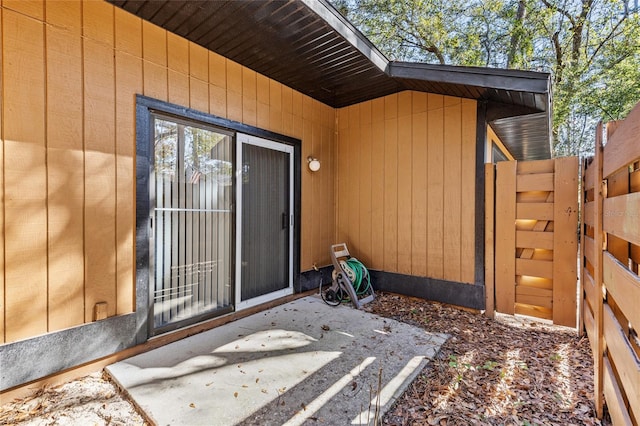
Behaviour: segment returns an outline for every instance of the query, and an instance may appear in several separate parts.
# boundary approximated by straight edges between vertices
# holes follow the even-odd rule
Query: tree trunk
[[[571,27],[572,35],[572,51],[571,58],[572,66],[576,66],[579,62],[581,48],[582,50],[583,38],[584,26],[593,3],[593,0],[582,0],[582,8],[579,16],[575,20],[575,25]]]
[[[517,12],[511,35],[510,46],[508,53],[506,68],[513,68],[515,59],[515,56],[520,43],[520,41],[522,34],[522,29],[524,25],[524,21],[526,17],[526,0],[519,0]]]

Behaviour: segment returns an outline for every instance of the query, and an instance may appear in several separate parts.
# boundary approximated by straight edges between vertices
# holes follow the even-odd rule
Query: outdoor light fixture
[[[319,160],[311,156],[310,155],[307,159],[308,163],[308,168],[309,166],[310,171],[315,172],[319,170],[321,165]]]

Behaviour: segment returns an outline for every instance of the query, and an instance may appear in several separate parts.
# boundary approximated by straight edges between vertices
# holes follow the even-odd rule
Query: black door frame
[[[292,146],[294,159],[294,197],[293,264],[293,289],[298,288],[300,280],[301,195],[301,140],[192,109],[136,94],[136,279],[136,320],[137,326],[136,343],[146,342],[153,334],[153,321],[149,316],[151,312],[150,305],[150,284],[152,278],[150,268],[150,254],[153,249],[150,245],[152,208],[149,195],[154,158],[153,145],[153,112],[167,116],[197,122],[236,133],[241,133]]]

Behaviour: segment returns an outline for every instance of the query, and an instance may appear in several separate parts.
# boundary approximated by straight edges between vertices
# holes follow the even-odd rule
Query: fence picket
[[[515,304],[515,226],[497,226],[495,232],[495,282],[496,310],[503,313],[514,314]],[[517,162],[499,162],[496,166],[496,195],[495,218],[496,224],[514,224],[516,219],[516,172]]]
[[[571,327],[577,327],[576,316],[577,303],[576,288],[578,277],[576,257],[578,250],[576,234],[578,230],[577,226],[578,204],[577,194],[578,162],[574,156],[555,159],[553,218],[554,223],[553,272],[553,305],[559,308],[553,310],[553,323]]]

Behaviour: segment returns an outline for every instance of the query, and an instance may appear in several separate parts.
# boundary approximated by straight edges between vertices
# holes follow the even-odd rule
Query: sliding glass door
[[[292,146],[242,134],[238,134],[177,118],[153,114],[153,142],[154,162],[151,177],[151,238],[150,271],[153,277],[151,288],[152,334],[158,334],[218,315],[269,301],[293,293],[293,174],[294,167]]]

